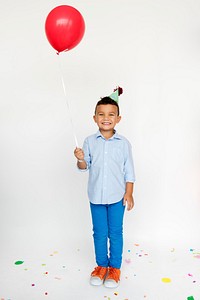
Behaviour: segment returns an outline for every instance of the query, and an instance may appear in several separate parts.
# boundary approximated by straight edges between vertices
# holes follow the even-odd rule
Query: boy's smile
[[[104,137],[109,138],[113,135],[115,126],[121,120],[121,116],[118,116],[118,111],[116,106],[111,104],[102,105],[104,104],[97,106],[96,113],[93,117],[98,126],[100,131]]]

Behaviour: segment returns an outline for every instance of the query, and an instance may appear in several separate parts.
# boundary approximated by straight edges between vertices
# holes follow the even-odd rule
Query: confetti
[[[17,261],[16,260],[15,265],[20,265],[24,263],[24,261]]]
[[[132,250],[128,250],[129,254],[131,251]]]
[[[134,244],[135,246],[139,246],[139,244]]]
[[[187,296],[187,300],[194,300],[194,297],[193,296],[189,296],[188,298]]]
[[[131,263],[131,259],[129,258],[130,259],[125,259],[125,261],[128,265],[129,264]]]
[[[194,258],[200,259],[200,255],[195,255]]]
[[[32,287],[36,286],[34,285],[36,284],[32,284]]]
[[[169,278],[162,278],[162,282],[166,283],[170,283],[171,281],[171,279]]]
[[[189,273],[188,272],[188,276],[193,277],[193,275]]]
[[[46,293],[45,291],[45,295],[48,295],[47,291]]]
[[[119,294],[116,292],[113,294],[116,296]]]

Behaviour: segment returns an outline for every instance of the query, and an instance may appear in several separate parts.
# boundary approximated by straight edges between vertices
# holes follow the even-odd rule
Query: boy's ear
[[[121,116],[118,116],[117,118],[117,122],[118,124],[121,120]]]
[[[94,115],[93,118],[96,124],[96,115]]]

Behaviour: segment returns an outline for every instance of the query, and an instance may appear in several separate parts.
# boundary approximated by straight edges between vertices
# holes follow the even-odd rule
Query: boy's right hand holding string
[[[78,168],[82,169],[86,169],[87,167],[87,165],[84,159],[84,153],[82,149],[80,148],[75,147],[77,148],[74,150],[74,154],[77,159],[77,162]]]

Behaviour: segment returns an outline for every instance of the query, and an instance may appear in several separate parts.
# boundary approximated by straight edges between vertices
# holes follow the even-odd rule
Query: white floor
[[[10,246],[2,245],[0,259],[0,300],[40,300],[44,299],[51,300],[78,300],[82,299],[87,300],[163,300],[187,300],[188,296],[193,296],[195,300],[200,300],[200,249],[194,248],[192,244],[187,246],[164,245],[153,242],[147,242],[139,240],[125,240],[121,282],[120,286],[116,289],[107,289],[103,286],[99,287],[91,287],[88,282],[90,273],[95,265],[94,262],[92,240],[79,239],[74,239],[67,243],[55,243],[55,248],[53,241],[44,244],[25,241],[22,248],[15,240],[15,246],[10,240]],[[15,265],[16,261],[23,261],[23,264]],[[167,278],[171,282],[163,282],[163,278]]]

